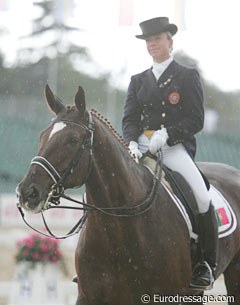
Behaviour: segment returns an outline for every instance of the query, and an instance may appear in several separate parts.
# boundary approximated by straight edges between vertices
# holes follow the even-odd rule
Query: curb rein
[[[94,125],[91,112],[88,112],[89,116],[89,121],[87,127],[85,124],[77,123],[65,120],[60,121],[69,124],[76,125],[88,131],[91,136],[86,135],[75,157],[68,168],[62,176],[59,173],[55,168],[48,160],[41,156],[36,156],[32,159],[30,164],[36,164],[42,167],[54,181],[44,206],[40,213],[42,217],[43,222],[48,233],[45,233],[33,227],[26,219],[20,203],[17,203],[17,207],[25,224],[33,230],[45,236],[57,239],[64,239],[78,233],[83,226],[87,218],[87,211],[97,211],[103,214],[114,217],[123,217],[128,218],[141,215],[148,211],[151,208],[156,191],[158,178],[157,171],[158,165],[162,163],[162,155],[159,151],[153,178],[153,184],[150,192],[146,199],[139,204],[129,207],[124,206],[116,207],[98,207],[94,205],[90,205],[85,202],[85,196],[83,197],[83,201],[79,201],[64,194],[64,183],[66,179],[74,170],[79,163],[85,148],[89,148],[89,161],[87,173],[84,182],[89,176],[92,168],[93,146]],[[64,209],[81,210],[83,211],[83,215],[70,231],[65,236],[57,236],[52,232],[47,223],[43,212],[51,209]],[[81,205],[81,207],[67,206],[60,206],[60,201],[61,197],[67,200]],[[57,123],[56,119],[53,123]]]

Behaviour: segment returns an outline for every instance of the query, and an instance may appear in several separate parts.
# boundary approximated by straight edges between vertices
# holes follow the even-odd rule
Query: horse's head
[[[17,188],[17,192],[20,204],[23,208],[36,213],[41,211],[45,208],[48,201],[58,198],[64,188],[71,188],[79,186],[83,184],[88,174],[90,161],[90,155],[92,147],[92,138],[93,134],[91,116],[85,109],[85,98],[83,89],[80,86],[75,97],[75,105],[65,107],[59,99],[52,92],[48,85],[45,89],[46,100],[50,108],[57,116],[48,127],[42,131],[40,138],[40,145],[37,156],[32,161],[28,172],[25,177],[19,184]]]

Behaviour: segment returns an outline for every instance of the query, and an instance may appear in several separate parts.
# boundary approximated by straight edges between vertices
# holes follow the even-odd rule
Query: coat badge
[[[177,92],[172,92],[168,95],[168,99],[169,103],[174,105],[178,103],[179,103],[180,99],[180,94]]]
[[[160,88],[163,88],[169,84],[172,80],[172,75],[170,75],[170,77],[164,82],[160,84],[159,85]]]

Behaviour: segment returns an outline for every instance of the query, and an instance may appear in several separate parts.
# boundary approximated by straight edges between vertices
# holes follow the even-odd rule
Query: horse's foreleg
[[[224,278],[227,291],[227,294],[229,298],[229,302],[227,303],[230,305],[239,305],[240,303],[240,252],[238,256],[238,257],[233,260],[235,261],[231,263],[225,271],[224,274]],[[231,297],[232,300],[230,300]]]

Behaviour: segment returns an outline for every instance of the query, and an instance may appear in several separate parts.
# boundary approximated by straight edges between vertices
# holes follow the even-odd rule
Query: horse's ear
[[[45,94],[46,100],[51,110],[56,114],[57,114],[65,108],[65,107],[58,98],[54,95],[52,91],[48,85],[46,85],[45,90]]]
[[[78,91],[75,96],[75,104],[78,110],[81,114],[82,115],[83,115],[86,109],[85,98],[85,94],[83,88],[80,86],[79,85]]]

